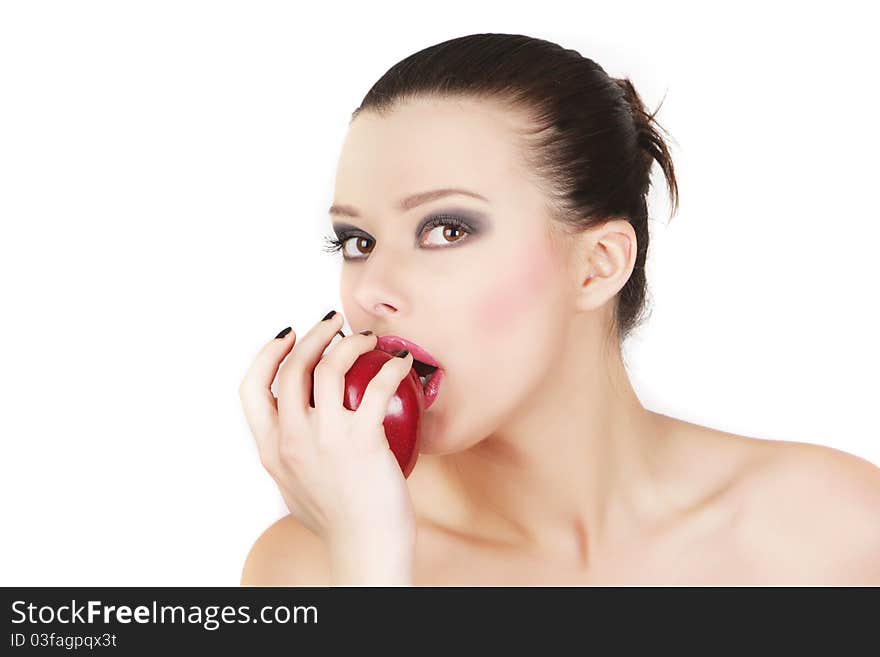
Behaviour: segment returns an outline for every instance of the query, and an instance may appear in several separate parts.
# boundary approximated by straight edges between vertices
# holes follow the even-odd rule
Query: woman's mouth
[[[444,370],[437,368],[426,377],[419,377],[423,384],[423,389],[426,401],[425,410],[429,409],[433,404],[439,393],[440,387],[444,377]]]
[[[443,377],[444,371],[440,368],[431,366],[414,359],[413,368],[419,376],[419,380],[421,381],[426,403],[425,410],[430,408],[437,396]]]
[[[413,367],[422,385],[425,398],[425,410],[431,407],[436,399],[445,373],[437,361],[426,351],[416,344],[399,336],[388,335],[386,336],[378,336],[376,348],[389,353],[394,354],[403,349],[408,349],[414,358]]]

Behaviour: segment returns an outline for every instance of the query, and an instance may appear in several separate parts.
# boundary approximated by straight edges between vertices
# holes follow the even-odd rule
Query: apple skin
[[[415,466],[418,458],[422,414],[426,403],[422,385],[414,368],[411,368],[409,373],[400,383],[390,400],[383,422],[383,428],[391,450],[398,462],[404,477],[408,478]],[[354,411],[359,407],[367,386],[386,361],[397,356],[375,349],[361,354],[345,375],[343,404],[346,409]],[[313,380],[310,406],[314,407]]]

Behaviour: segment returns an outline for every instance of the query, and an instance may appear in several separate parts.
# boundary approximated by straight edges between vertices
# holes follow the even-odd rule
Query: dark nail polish
[[[346,337],[342,330],[338,330],[340,331],[337,331],[337,335],[338,335],[343,338],[345,338]]]
[[[336,310],[332,310],[326,314],[322,319],[322,322],[331,318],[336,314]]]
[[[371,335],[374,333],[370,330],[365,330],[360,332],[361,335]]]
[[[292,328],[293,327],[287,327],[284,329],[275,336],[276,340],[277,339],[283,338],[291,332]]]
[[[401,358],[405,358],[409,353],[409,351],[405,349],[398,352],[397,352],[396,356]]]

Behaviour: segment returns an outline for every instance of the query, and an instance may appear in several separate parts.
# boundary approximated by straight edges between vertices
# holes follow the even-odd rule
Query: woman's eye
[[[373,242],[370,239],[359,236],[352,236],[352,237],[341,239],[341,247],[344,257],[358,258],[361,255],[370,251],[361,251],[360,248],[366,243]],[[352,245],[353,252],[346,250],[346,245]]]
[[[440,224],[426,231],[426,235],[436,234],[438,242],[432,242],[435,244],[441,244],[452,243],[462,240],[461,235],[465,232],[462,227],[454,224],[447,223]],[[428,243],[433,243],[429,241]]]
[[[455,216],[445,215],[439,215],[432,218],[423,228],[421,234],[429,238],[433,236],[434,240],[421,241],[420,244],[425,245],[428,249],[439,248],[447,248],[443,245],[461,242],[465,235],[470,235],[475,232],[467,222]],[[365,260],[375,241],[362,235],[343,235],[336,238],[325,237],[328,252],[342,251],[344,260]]]

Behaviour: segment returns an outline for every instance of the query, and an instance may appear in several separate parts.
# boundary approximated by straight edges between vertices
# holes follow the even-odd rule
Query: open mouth
[[[428,352],[415,343],[398,336],[388,335],[384,336],[378,336],[376,348],[391,354],[395,354],[402,349],[407,349],[413,354],[413,369],[419,377],[425,397],[425,411],[433,404],[439,392],[440,386],[444,376],[444,371]]]
[[[422,383],[423,390],[427,390],[427,386],[437,371],[438,367],[426,364],[414,358],[413,367],[418,375],[420,380]]]
[[[441,368],[429,365],[415,359],[413,360],[413,368],[419,376],[419,379],[422,383],[425,400],[425,410],[428,410],[434,403],[439,393],[440,388],[445,376],[445,371]]]

